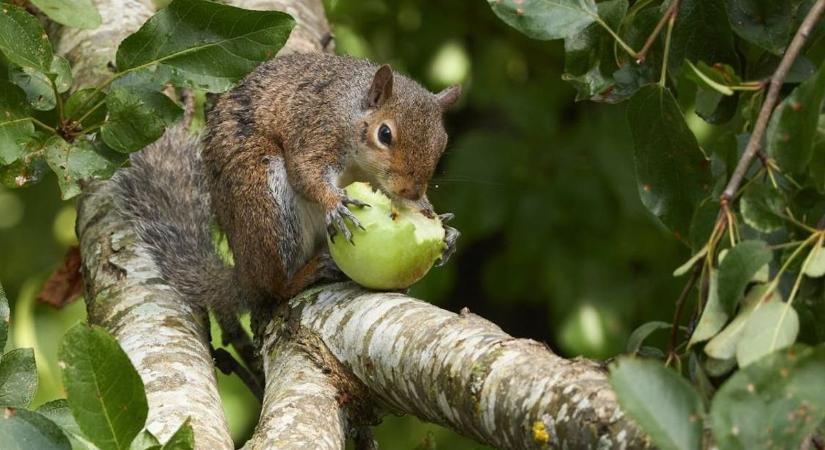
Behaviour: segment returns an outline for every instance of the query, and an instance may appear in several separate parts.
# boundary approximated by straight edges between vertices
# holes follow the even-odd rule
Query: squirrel
[[[248,336],[241,328],[237,317],[241,311],[284,302],[315,282],[343,277],[327,252],[326,235],[353,240],[345,222],[361,226],[348,207],[370,207],[346,196],[342,188],[353,181],[367,181],[392,199],[433,215],[425,190],[448,141],[441,115],[458,100],[460,89],[457,85],[433,94],[408,77],[365,60],[326,54],[292,54],[276,57],[255,68],[238,86],[221,96],[208,114],[202,143],[178,127],[170,128],[160,140],[131,156],[131,166],[118,172],[113,179],[119,209],[132,222],[167,282],[197,305],[214,310],[224,334],[224,344],[233,344],[245,360],[255,359]],[[214,249],[211,226],[213,216],[226,236],[234,258],[234,269],[224,263]],[[438,264],[444,264],[454,251],[459,232],[445,224],[445,250]]]

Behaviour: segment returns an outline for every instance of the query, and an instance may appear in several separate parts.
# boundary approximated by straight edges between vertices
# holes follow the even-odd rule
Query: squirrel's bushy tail
[[[240,328],[238,317],[243,299],[232,269],[219,257],[212,239],[210,198],[200,154],[200,140],[185,130],[183,126],[176,126],[168,129],[162,138],[131,156],[131,166],[116,173],[112,180],[118,209],[133,225],[140,239],[148,249],[166,281],[193,304],[212,309],[221,325],[225,344],[232,343],[240,352],[247,352],[238,347],[249,345],[248,335]]]

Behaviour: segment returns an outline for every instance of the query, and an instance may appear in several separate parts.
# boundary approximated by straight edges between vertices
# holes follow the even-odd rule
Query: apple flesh
[[[365,230],[346,222],[353,236],[353,243],[348,242],[339,232],[334,241],[328,238],[329,249],[333,259],[341,270],[354,281],[367,288],[383,290],[395,290],[407,288],[425,276],[435,262],[441,257],[446,245],[444,241],[445,231],[438,217],[429,218],[417,210],[408,209],[393,203],[383,192],[373,189],[368,183],[356,182],[344,188],[349,197],[368,203],[370,207],[349,206]]]

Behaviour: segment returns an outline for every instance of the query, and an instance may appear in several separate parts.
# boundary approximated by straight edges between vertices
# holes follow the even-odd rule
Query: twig
[[[808,13],[794,37],[779,65],[771,78],[769,89],[744,152],[737,165],[722,195],[722,200],[729,200],[733,197],[746,174],[752,160],[759,150],[770,118],[779,95],[780,89],[792,65],[798,56],[812,29],[825,9],[825,0],[818,0]]]
[[[683,311],[686,300],[691,290],[695,284],[704,267],[700,264],[696,264],[692,273],[691,277],[685,285],[676,302],[676,309],[674,313],[669,342],[668,347],[668,359],[673,354],[675,350],[678,331],[680,318]]]
[[[646,41],[642,49],[635,55],[636,63],[640,64],[644,62],[647,55],[664,27],[671,18],[671,17],[675,17],[680,1],[681,0],[674,0],[663,15]]]

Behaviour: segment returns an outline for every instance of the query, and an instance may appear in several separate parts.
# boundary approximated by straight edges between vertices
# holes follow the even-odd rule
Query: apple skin
[[[385,194],[366,183],[356,182],[344,188],[349,197],[368,203],[370,207],[349,206],[365,230],[346,222],[353,236],[353,245],[339,234],[334,241],[328,239],[330,254],[340,269],[355,282],[365,287],[378,290],[399,290],[407,288],[425,276],[433,265],[440,257],[446,246],[444,242],[445,231],[438,217],[428,218],[419,211],[407,209],[393,203]]]

